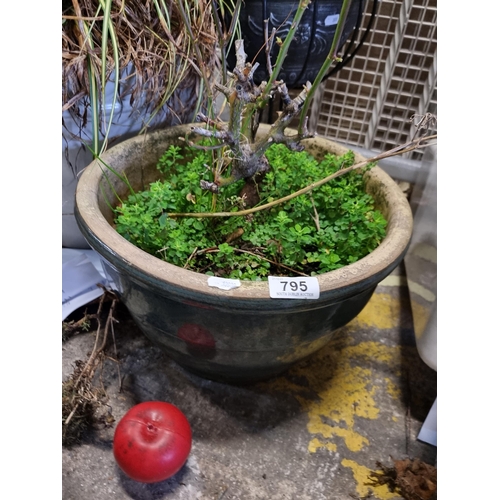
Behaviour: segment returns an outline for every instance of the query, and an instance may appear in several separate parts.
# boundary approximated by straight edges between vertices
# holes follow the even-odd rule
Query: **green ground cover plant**
[[[213,152],[189,146],[184,149],[172,145],[159,161],[158,168],[165,178],[152,183],[148,189],[133,193],[116,208],[116,230],[130,242],[147,252],[174,265],[210,275],[248,280],[266,280],[269,275],[314,275],[337,269],[361,259],[376,248],[385,236],[386,221],[381,213],[375,209],[372,197],[365,192],[363,174],[366,168],[346,173],[302,195],[269,208],[241,216],[211,217],[185,216],[186,213],[200,214],[214,212],[238,212],[250,206],[258,207],[272,202],[354,164],[354,155],[351,151],[342,156],[327,155],[319,162],[306,151],[292,151],[282,144],[273,144],[265,153],[271,169],[255,184],[258,197],[257,203],[247,199],[256,195],[244,187],[249,186],[243,180],[227,185],[217,193],[201,188],[200,181],[211,182],[214,173],[207,166],[213,163]]]
[[[332,64],[341,60],[338,54],[340,39],[350,4],[350,0],[344,0],[329,54],[312,84],[308,81],[293,99],[285,82],[279,79],[280,71],[310,0],[302,0],[298,3],[286,38],[278,42],[275,29],[266,33],[264,47],[269,78],[257,85],[253,78],[259,63],[247,61],[243,39],[234,40],[236,64],[232,72],[222,72],[222,81],[214,84],[214,95],[223,94],[228,118],[223,122],[214,107],[208,107],[207,114],[200,112],[191,130],[201,142],[193,143],[185,136],[185,147],[171,147],[157,164],[163,175],[144,192],[134,192],[116,208],[115,229],[130,242],[149,253],[174,265],[210,275],[248,280],[266,280],[268,276],[304,275],[313,276],[354,263],[374,250],[385,237],[386,220],[374,207],[374,201],[365,191],[363,173],[369,162],[354,165],[354,154],[350,152],[340,157],[328,155],[318,161],[306,151],[302,142],[315,136],[308,128],[308,111],[315,91]],[[281,110],[266,132],[258,128],[261,114],[271,100],[280,98]],[[371,161],[410,151],[421,146],[422,137],[375,157]],[[279,43],[279,52],[273,65],[270,54],[274,43]],[[299,123],[294,132],[287,130],[294,120]],[[224,35],[219,45],[225,48]],[[199,63],[201,73],[204,65]]]

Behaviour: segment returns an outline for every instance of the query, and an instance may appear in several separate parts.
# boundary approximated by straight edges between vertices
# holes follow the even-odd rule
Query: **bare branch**
[[[248,209],[235,212],[217,212],[195,213],[169,213],[168,217],[189,217],[202,218],[245,216],[260,211],[265,210],[288,201],[311,191],[336,178],[349,172],[366,166],[371,163],[374,163],[383,159],[402,154],[421,148],[432,146],[436,142],[430,142],[436,140],[438,135],[431,135],[418,138],[402,145],[351,166],[347,168],[341,169],[321,180],[314,182],[298,191],[279,199],[269,203]]]
[[[218,130],[206,129],[199,127],[191,127],[191,130],[199,135],[206,137],[219,139],[220,140],[228,140],[228,132],[224,130]]]
[[[272,28],[271,36],[269,37],[268,29],[268,25],[269,21],[267,18],[264,22],[265,46],[266,60],[266,64],[269,77],[271,76],[272,72],[271,53],[275,35],[276,35],[276,28]]]

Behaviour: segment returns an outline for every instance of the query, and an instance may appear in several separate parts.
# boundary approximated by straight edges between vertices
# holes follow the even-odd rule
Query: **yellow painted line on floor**
[[[331,449],[324,443],[336,444],[330,440],[336,437],[342,439],[349,450],[359,452],[370,444],[369,439],[355,428],[358,419],[378,419],[380,411],[374,398],[379,391],[387,393],[395,398],[399,397],[399,389],[387,376],[382,384],[375,385],[372,369],[355,365],[363,359],[389,365],[396,375],[400,365],[401,351],[399,346],[394,347],[373,341],[363,342],[357,345],[340,346],[334,341],[316,354],[315,370],[311,370],[308,366],[297,365],[291,369],[295,380],[307,380],[307,384],[303,385],[293,382],[284,377],[280,377],[269,383],[268,388],[290,393],[297,399],[308,416],[307,430],[312,435],[308,448],[313,453],[322,448]]]
[[[325,441],[335,436],[342,439],[349,450],[356,452],[369,445],[368,438],[355,430],[355,418],[376,419],[380,413],[373,397],[377,389],[373,387],[369,388],[368,384],[371,377],[371,370],[348,366],[344,362],[335,372],[335,383],[322,390],[318,387],[319,400],[312,400],[299,395],[295,396],[307,412],[309,420],[307,426],[308,433],[315,437],[320,435]],[[311,442],[308,450],[314,452],[318,450]]]
[[[387,378],[384,379],[386,383],[386,389],[389,394],[395,399],[399,398],[401,395],[401,391],[399,387],[389,378],[385,377]]]
[[[375,293],[362,311],[349,325],[351,327],[357,327],[364,326],[375,327],[381,329],[389,329],[398,326],[400,322],[401,312],[401,305],[399,299],[396,299],[389,294],[383,293]]]
[[[399,326],[401,321],[401,307],[399,299],[383,293],[375,293],[365,308],[344,330],[344,335],[330,342],[315,354],[314,369],[307,363],[294,366],[289,373],[292,377],[283,376],[267,383],[268,388],[293,395],[308,415],[307,429],[311,436],[308,447],[310,453],[314,453],[320,449],[336,450],[338,439],[342,440],[347,448],[353,452],[359,452],[370,445],[370,441],[364,430],[358,430],[359,419],[374,420],[379,418],[380,410],[375,399],[378,393],[385,393],[396,399],[400,397],[400,390],[394,381],[388,376],[376,382],[372,369],[375,363],[388,366],[384,371],[398,376],[401,363],[401,346],[389,346],[377,341],[366,341],[355,344],[353,339],[349,337],[349,332],[362,328],[371,328],[390,329]]]
[[[400,304],[398,300],[394,299],[391,295],[382,293],[375,293],[361,313],[348,326],[354,328],[361,326],[374,326],[381,329],[395,327],[397,326],[399,316]],[[407,285],[410,292],[416,294],[427,302],[434,303],[436,299],[436,295],[431,291],[414,281],[410,280],[403,276],[394,275],[389,276],[379,284],[383,286],[402,286]],[[415,300],[411,300],[411,304],[415,336],[418,340],[424,331],[430,316],[430,307],[426,307],[420,304]]]
[[[413,300],[411,305],[413,318],[414,328],[415,335],[417,339],[420,339],[425,330],[430,317],[431,312],[431,308],[422,305]]]
[[[309,452],[313,453],[317,451],[319,449],[326,449],[330,451],[335,452],[337,451],[337,444],[326,441],[321,441],[317,438],[313,438],[310,442],[308,448]]]
[[[353,475],[356,482],[356,492],[359,497],[365,497],[372,493],[371,498],[382,500],[389,500],[402,498],[398,494],[391,492],[387,484],[383,485],[371,485],[365,483],[370,483],[369,477],[372,470],[352,460],[346,459],[342,459],[341,465],[352,470]]]

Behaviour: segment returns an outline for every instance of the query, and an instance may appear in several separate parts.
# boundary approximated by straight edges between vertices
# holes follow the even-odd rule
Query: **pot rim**
[[[179,267],[161,260],[140,249],[121,236],[107,221],[99,207],[100,184],[104,176],[104,170],[95,159],[83,172],[77,186],[75,202],[75,214],[80,229],[91,246],[106,260],[112,260],[115,267],[125,268],[138,280],[172,290],[187,297],[201,293],[209,300],[218,301],[222,298],[232,297],[244,300],[258,300],[267,299],[284,303],[312,302],[304,300],[270,299],[268,282],[241,281],[241,286],[227,291],[208,286],[207,281],[209,276]],[[373,168],[367,173],[370,183],[380,183],[385,193],[385,197],[390,207],[386,237],[373,252],[356,262],[336,270],[317,275],[320,289],[320,297],[325,295],[352,294],[359,292],[360,283],[365,280],[367,287],[374,286],[397,266],[401,262],[408,247],[412,233],[413,223],[411,208],[404,194],[392,178],[378,166]],[[190,125],[182,125],[150,133],[148,136],[137,136],[127,140],[110,149],[100,157],[111,166],[113,157],[117,157],[122,150],[148,140],[157,140],[163,136],[182,136]],[[337,155],[349,149],[327,138],[317,136],[304,142],[307,150],[307,144],[330,149],[335,148]],[[355,152],[356,162],[365,159]],[[261,125],[260,129],[267,129],[267,125]]]

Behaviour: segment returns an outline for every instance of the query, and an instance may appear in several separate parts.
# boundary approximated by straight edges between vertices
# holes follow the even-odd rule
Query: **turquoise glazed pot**
[[[371,254],[351,265],[318,276],[320,295],[316,300],[270,299],[268,282],[242,282],[239,288],[224,290],[208,286],[208,276],[173,266],[137,248],[117,233],[113,227],[113,210],[109,207],[118,204],[117,195],[124,198],[128,192],[126,185],[107,168],[95,161],[84,170],[77,187],[75,216],[81,231],[90,245],[102,257],[103,266],[115,289],[142,331],[150,340],[162,347],[171,358],[187,369],[208,378],[235,383],[253,382],[274,376],[326,345],[333,337],[335,330],[349,322],[364,308],[375,288],[403,259],[412,234],[412,213],[406,198],[395,182],[377,166],[367,173],[367,191],[374,196],[377,206],[388,219],[387,236]],[[103,162],[118,173],[126,175],[134,190],[143,189],[158,178],[157,161],[170,144],[183,145],[183,139],[190,130],[190,126],[178,126],[127,140],[108,150],[102,157]],[[315,138],[303,142],[307,149],[318,158],[327,153],[343,154],[347,149],[327,139]]]

